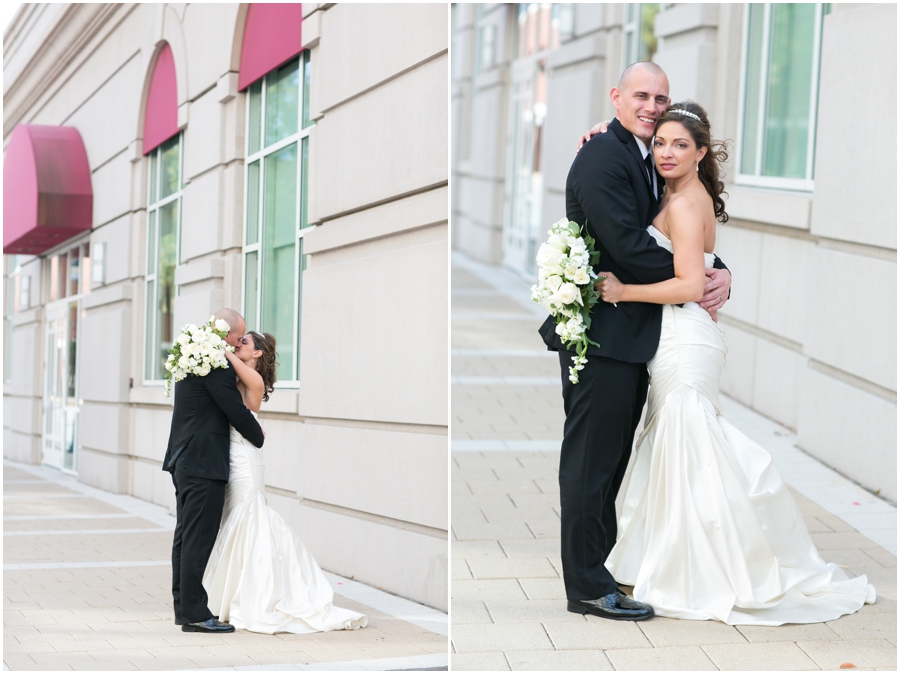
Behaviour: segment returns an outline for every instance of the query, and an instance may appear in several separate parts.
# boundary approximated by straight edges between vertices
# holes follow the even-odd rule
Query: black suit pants
[[[208,596],[202,584],[203,575],[218,534],[222,516],[227,481],[185,475],[177,464],[172,476],[176,491],[177,509],[172,554],[172,587],[175,616],[191,623],[205,621],[213,616],[208,607]]]
[[[603,357],[587,356],[588,362],[579,374],[580,381],[576,386],[568,380],[568,370],[573,352],[559,350],[566,418],[560,460],[559,476],[561,511],[561,554],[567,599],[580,600],[596,599],[617,590],[618,584],[603,564],[617,539],[617,524],[615,502],[631,454],[634,433],[640,419],[648,388],[648,376],[646,363],[628,363]]]

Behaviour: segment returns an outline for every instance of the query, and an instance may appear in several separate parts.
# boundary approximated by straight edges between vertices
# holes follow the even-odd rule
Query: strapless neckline
[[[673,248],[671,240],[668,236],[658,229],[651,223],[647,228],[648,233],[656,239],[661,246],[670,252],[673,252]],[[713,266],[715,259],[715,254],[704,252],[704,260],[706,268],[710,268]]]

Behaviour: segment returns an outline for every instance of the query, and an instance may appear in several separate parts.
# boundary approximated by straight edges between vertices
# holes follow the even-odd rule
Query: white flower
[[[180,343],[182,345],[186,345],[190,343],[191,339],[190,335],[184,334],[180,334],[176,341]]]
[[[572,283],[565,283],[556,291],[555,296],[559,302],[564,305],[570,304],[576,301],[580,304],[582,303],[580,290]]]
[[[588,284],[591,280],[586,268],[581,267],[571,277],[573,282],[578,285],[584,285]]]
[[[566,324],[566,327],[569,334],[576,338],[580,336],[584,331],[584,326],[580,314],[575,317],[568,320]]]
[[[538,265],[550,269],[554,269],[558,268],[562,259],[563,255],[561,251],[546,244],[541,245],[536,258]]]
[[[562,278],[557,275],[548,276],[545,282],[545,286],[553,293],[557,292],[561,286],[563,282]]]
[[[219,320],[215,320],[215,329],[222,332],[228,333],[230,329],[229,325],[226,321],[222,319],[217,319]]]
[[[565,252],[569,246],[566,236],[556,235],[555,234],[550,236],[547,242],[547,245],[560,251]]]

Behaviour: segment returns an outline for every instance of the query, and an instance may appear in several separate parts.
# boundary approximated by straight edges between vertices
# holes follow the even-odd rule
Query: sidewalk
[[[795,447],[796,438],[789,431],[730,399],[722,398],[727,419],[769,450],[799,504],[813,539],[827,561],[843,565],[850,576],[866,574],[878,593],[878,602],[827,624],[756,627],[656,618],[640,623],[610,621],[566,612],[559,554],[558,448],[564,420],[557,355],[544,351],[536,331],[546,314],[530,301],[527,284],[505,270],[480,264],[454,251],[452,269],[452,447],[451,476],[452,509],[451,666],[453,670],[797,670],[838,669],[847,662],[859,669],[897,670],[896,567],[896,508],[858,487]]]
[[[270,670],[402,670],[447,669],[447,614],[331,574],[326,574],[336,591],[334,604],[365,613],[370,621],[366,629],[303,635],[264,635],[241,631],[224,635],[184,633],[174,623],[171,593],[171,548],[174,519],[167,510],[132,497],[102,492],[49,468],[4,462],[3,670],[178,670],[201,669]]]

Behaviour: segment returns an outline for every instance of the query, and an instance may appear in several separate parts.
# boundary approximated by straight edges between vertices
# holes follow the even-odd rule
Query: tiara
[[[675,108],[671,108],[666,112],[670,112],[688,116],[702,123],[704,122],[699,116],[689,111],[682,109]]]

